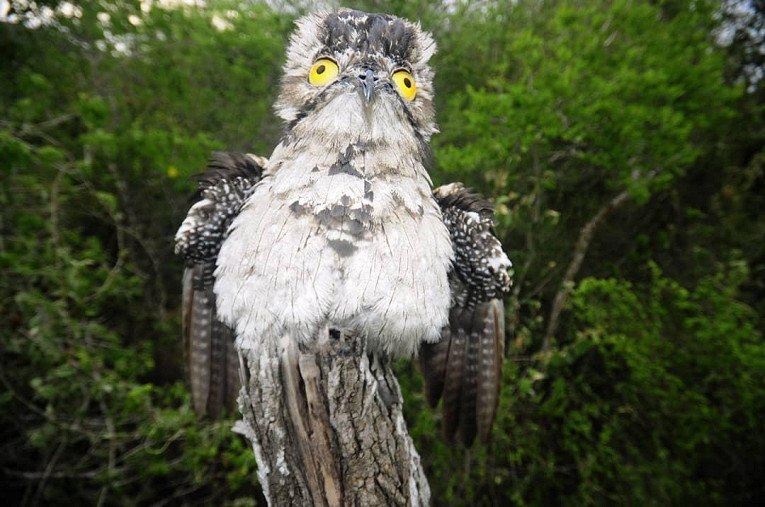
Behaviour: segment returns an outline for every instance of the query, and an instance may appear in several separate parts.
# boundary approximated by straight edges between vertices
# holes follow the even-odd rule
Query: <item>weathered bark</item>
[[[256,455],[260,482],[271,505],[339,506],[344,505],[428,505],[430,492],[420,461],[403,419],[401,391],[389,365],[367,356],[363,339],[337,334],[324,330],[311,345],[299,346],[290,337],[284,337],[277,343],[267,343],[257,350],[240,350],[241,371],[246,372],[239,401],[244,419],[237,428],[252,441]]]

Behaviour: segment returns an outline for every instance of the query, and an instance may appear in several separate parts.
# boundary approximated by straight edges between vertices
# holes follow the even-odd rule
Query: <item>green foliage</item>
[[[231,421],[209,424],[196,420],[185,388],[179,380],[162,386],[150,381],[155,366],[156,337],[177,328],[177,317],[165,322],[150,314],[145,301],[145,284],[126,249],[109,255],[99,237],[73,228],[67,223],[79,212],[75,209],[83,200],[91,200],[115,215],[117,198],[108,192],[94,190],[83,184],[83,175],[62,162],[66,154],[49,146],[37,148],[6,134],[1,146],[11,167],[23,167],[24,173],[13,170],[5,177],[2,195],[4,236],[0,253],[0,285],[2,292],[0,315],[0,346],[2,353],[0,411],[4,436],[2,465],[7,476],[5,493],[26,503],[76,503],[91,504],[118,499],[120,503],[147,503],[161,496],[215,499],[225,492],[228,498],[251,496],[254,490],[254,457],[240,437],[230,432]],[[211,487],[210,478],[220,482]]]
[[[48,29],[28,30],[18,25],[3,25],[4,34],[15,43],[13,87],[3,88],[0,118],[0,154],[2,158],[0,274],[1,414],[3,429],[3,465],[7,500],[25,504],[152,503],[163,497],[175,502],[255,502],[258,492],[253,453],[241,437],[230,432],[233,421],[197,422],[182,382],[181,349],[178,337],[177,293],[179,265],[169,240],[185,206],[191,175],[199,170],[212,149],[263,133],[264,139],[271,135],[267,110],[274,79],[270,73],[282,51],[284,21],[262,8],[234,20],[247,37],[228,32],[222,38],[211,22],[212,12],[201,10],[115,10],[98,2],[84,7],[81,19],[60,19],[62,32]],[[129,54],[107,47],[117,39],[134,43]],[[262,22],[278,30],[272,33],[251,29]],[[111,13],[108,24],[96,20],[98,10]],[[263,95],[248,105],[238,98]],[[130,23],[127,17],[140,15],[140,23]],[[241,112],[241,121],[224,121]]]
[[[647,281],[636,285],[615,279],[584,279],[575,290],[572,306],[577,319],[570,329],[576,338],[550,355],[543,370],[520,363],[508,364],[497,430],[489,447],[467,451],[446,446],[432,435],[437,427],[431,414],[415,402],[412,430],[437,489],[438,501],[446,505],[522,505],[727,504],[730,500],[751,498],[758,491],[765,446],[758,429],[765,404],[765,387],[754,378],[765,366],[762,335],[755,328],[753,310],[734,300],[737,288],[745,274],[738,265],[705,278],[692,291],[663,276],[654,264],[645,269]]]
[[[467,83],[447,97],[442,119],[443,134],[435,140],[436,180],[461,179],[497,198],[498,231],[510,251],[519,284],[518,303],[524,321],[518,330],[538,342],[540,335],[536,320],[559,286],[583,225],[620,193],[628,192],[630,206],[641,206],[673,188],[673,184],[709,154],[709,141],[734,114],[734,105],[742,90],[725,82],[726,55],[716,50],[711,36],[714,4],[702,2],[680,2],[671,15],[666,4],[606,0],[596,1],[517,2],[509,8],[504,2],[491,3],[485,11],[468,16],[467,31],[451,36],[463,43],[445,58],[450,77],[457,74]],[[475,47],[474,36],[492,48],[477,64],[466,65]],[[630,243],[631,233],[622,238],[615,231],[613,239]],[[452,68],[475,69],[472,73],[455,74]]]
[[[456,124],[446,123],[440,141],[443,158],[442,169],[447,173],[469,170],[490,178],[495,171],[510,174],[498,189],[513,188],[520,168],[528,167],[534,150],[543,160],[554,156],[563,183],[575,183],[577,176],[565,173],[585,169],[601,173],[609,186],[617,188],[625,185],[645,201],[648,189],[665,184],[698,156],[698,148],[690,141],[694,129],[704,128],[729,113],[727,107],[737,91],[723,84],[724,58],[713,50],[708,33],[703,30],[709,22],[705,4],[686,5],[682,14],[665,20],[660,6],[643,3],[606,1],[602,2],[552,2],[536,7],[524,4],[515,8],[531,10],[536,22],[529,25],[521,14],[495,22],[506,30],[500,55],[485,72],[482,82],[452,96],[447,112],[462,111],[448,116]],[[554,188],[557,180],[550,178],[545,185]],[[653,172],[662,173],[652,178],[648,176]]]
[[[435,181],[462,180],[495,198],[499,231],[515,264],[516,284],[507,308],[509,341],[500,412],[490,445],[467,450],[445,443],[439,434],[440,412],[427,406],[419,374],[411,361],[397,363],[409,426],[423,460],[437,505],[752,504],[763,495],[760,481],[765,445],[759,426],[765,410],[763,324],[765,313],[764,126],[762,84],[751,80],[756,31],[736,25],[734,42],[724,49],[715,42],[727,17],[712,1],[671,2],[494,0],[487,2],[363,2],[359,7],[416,18],[435,35],[440,49],[434,60],[441,135],[434,138]],[[178,308],[181,264],[172,253],[171,239],[187,207],[192,174],[200,170],[211,149],[223,148],[268,155],[280,133],[271,111],[292,13],[311,7],[288,1],[283,12],[258,2],[208,1],[206,6],[169,8],[124,0],[73,3],[80,14],[67,16],[63,1],[11,2],[20,23],[0,22],[0,307],[0,459],[7,502],[22,504],[254,504],[260,501],[252,449],[230,430],[233,421],[196,421],[183,383]],[[585,224],[624,190],[630,198],[595,227],[580,270],[570,283],[563,279]],[[555,295],[568,288],[573,291],[549,351],[539,353]],[[42,8],[58,14],[38,27]],[[751,26],[763,18],[755,5]]]
[[[570,347],[572,354],[553,359],[549,373],[573,374],[565,397],[548,398],[541,404],[547,418],[560,421],[565,447],[570,450],[581,479],[576,492],[586,500],[646,503],[727,503],[724,499],[743,498],[758,487],[756,469],[762,466],[763,441],[756,435],[757,416],[765,407],[765,388],[754,385],[751,375],[765,366],[761,335],[754,327],[753,311],[735,300],[736,289],[745,275],[736,265],[702,279],[692,291],[663,276],[654,265],[647,270],[649,281],[639,288],[618,280],[584,279],[575,293],[573,305],[577,317],[576,340]],[[577,440],[578,422],[586,429],[576,447],[564,440]],[[743,467],[737,457],[750,452],[754,461]],[[735,470],[740,483],[728,482],[725,476]],[[613,483],[611,491],[602,489],[605,481]]]

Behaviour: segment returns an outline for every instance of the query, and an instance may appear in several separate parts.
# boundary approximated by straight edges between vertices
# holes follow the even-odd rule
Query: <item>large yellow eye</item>
[[[334,80],[339,75],[339,68],[336,62],[328,58],[319,58],[313,65],[310,71],[308,78],[309,83],[314,86],[325,86]]]
[[[400,95],[407,101],[412,101],[416,95],[416,87],[414,79],[410,72],[402,69],[398,69],[392,75],[392,79],[396,86]]]

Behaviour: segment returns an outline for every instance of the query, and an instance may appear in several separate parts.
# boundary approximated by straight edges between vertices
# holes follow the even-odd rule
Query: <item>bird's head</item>
[[[435,52],[436,46],[430,34],[422,30],[419,25],[390,15],[370,14],[353,10],[342,10],[335,13],[310,14],[300,19],[290,41],[276,111],[291,126],[338,136],[362,136],[371,141],[399,136],[412,138],[412,134],[426,142],[437,130],[434,119],[432,71],[427,62]]]

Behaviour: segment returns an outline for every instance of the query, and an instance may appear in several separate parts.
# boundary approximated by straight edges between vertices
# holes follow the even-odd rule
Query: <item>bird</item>
[[[199,189],[175,237],[175,251],[185,259],[183,282],[183,333],[194,408],[200,414],[217,415],[232,405],[238,388],[236,349],[259,349],[264,342],[285,336],[299,344],[310,343],[323,328],[366,338],[367,353],[378,358],[417,357],[425,381],[428,401],[435,407],[441,399],[445,438],[471,446],[477,436],[487,442],[497,412],[504,354],[504,298],[512,285],[512,264],[494,232],[494,211],[490,202],[458,182],[434,188],[428,171],[431,137],[438,132],[435,120],[432,57],[437,49],[433,37],[416,23],[395,16],[345,9],[309,14],[299,19],[289,42],[275,112],[284,123],[284,133],[269,158],[239,153],[216,152],[199,178]]]

